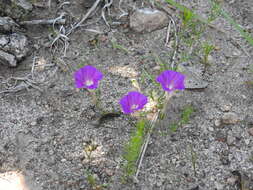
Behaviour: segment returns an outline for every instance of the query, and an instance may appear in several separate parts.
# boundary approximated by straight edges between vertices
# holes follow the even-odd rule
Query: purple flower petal
[[[103,77],[103,75],[99,70],[92,66],[88,65],[87,65],[75,72],[74,76],[75,80],[75,84],[76,88],[81,88],[96,89],[98,87],[98,83]]]
[[[164,71],[158,76],[156,80],[161,84],[163,89],[166,91],[171,92],[175,90],[183,90],[185,89],[184,82],[185,76],[182,74],[178,72],[169,70],[165,70],[167,71]]]
[[[131,91],[121,99],[119,103],[121,104],[122,109],[125,114],[129,114],[141,109],[143,109],[143,108],[147,102],[147,97],[144,95],[136,91]]]

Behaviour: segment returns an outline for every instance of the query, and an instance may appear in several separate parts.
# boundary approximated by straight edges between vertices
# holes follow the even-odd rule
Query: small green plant
[[[190,147],[191,159],[193,170],[194,170],[194,174],[196,177],[197,173],[196,170],[197,158],[197,154],[194,150],[191,144]]]
[[[223,10],[219,3],[216,2],[218,1],[213,0],[209,0],[209,1],[212,5],[216,7],[216,11],[227,20],[230,24],[234,26],[235,28],[248,43],[252,46],[253,46],[253,39],[252,35],[245,31],[240,25],[236,23],[234,19],[226,12]]]
[[[130,140],[126,146],[125,147],[125,152],[123,156],[123,157],[126,162],[123,167],[123,168],[125,172],[125,177],[129,177],[133,175],[135,173],[136,169],[136,163],[138,160],[139,155],[141,151],[141,149],[145,136],[145,127],[147,124],[148,123],[144,120],[140,120],[136,125],[136,131],[133,132],[131,136]]]
[[[92,174],[92,172],[88,170],[87,169],[86,174],[87,181],[89,185],[92,190],[105,190],[108,186],[108,184],[99,184],[98,180],[97,179],[96,174]]]
[[[211,11],[209,15],[208,16],[208,21],[209,23],[213,21],[219,16],[220,16],[220,9],[218,5],[216,4],[218,3],[211,2]]]
[[[194,110],[193,106],[189,105],[187,106],[185,106],[183,110],[181,115],[181,119],[177,122],[174,123],[169,126],[169,127],[172,132],[176,132],[178,128],[188,123],[192,114],[194,111]]]
[[[92,175],[90,171],[87,171],[86,177],[87,175],[87,181],[92,188],[94,189],[96,187],[97,183],[96,178],[95,179],[94,175]]]
[[[111,40],[112,48],[114,49],[118,49],[126,53],[127,54],[131,53],[130,52],[128,49],[119,44],[114,40]]]
[[[152,54],[154,58],[156,63],[158,63],[161,68],[161,71],[167,70],[171,68],[168,68],[168,66],[165,62],[164,64],[164,61],[161,60],[161,59],[157,54],[153,53]]]
[[[194,17],[194,16],[193,12],[189,9],[184,9],[183,12],[182,21],[183,19],[183,24],[184,26],[192,22],[192,20]]]
[[[203,54],[203,63],[206,65],[210,64],[208,62],[208,57],[210,54],[215,48],[215,46],[211,44],[207,43],[209,42],[205,42],[202,44]]]

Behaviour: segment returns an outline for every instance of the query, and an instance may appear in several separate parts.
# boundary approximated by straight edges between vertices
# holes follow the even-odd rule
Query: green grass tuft
[[[117,41],[111,40],[112,48],[114,49],[118,49],[126,53],[127,54],[131,53],[130,52],[129,50],[116,42]]]
[[[144,120],[141,120],[137,122],[136,127],[136,131],[133,132],[131,136],[130,140],[126,146],[125,147],[125,152],[123,156],[123,157],[126,162],[124,166],[123,167],[125,174],[126,177],[130,177],[130,176],[134,175],[134,174],[136,170],[136,163],[139,157],[139,155],[141,152],[141,148],[144,141],[145,135],[145,128],[147,124],[148,123]]]
[[[251,33],[246,32],[240,25],[236,23],[232,17],[226,12],[225,12],[217,2],[213,0],[209,0],[210,4],[211,2],[212,7],[215,11],[216,15],[220,15],[224,17],[229,23],[235,27],[235,28],[248,43],[253,46],[253,37],[249,34]],[[195,18],[205,24],[209,24],[214,18],[212,18],[207,20],[202,17],[199,15],[194,13],[188,8],[181,4],[176,2],[173,0],[166,0],[166,2],[177,8],[179,10],[184,14],[185,21],[190,20],[193,18]]]
[[[169,126],[169,127],[172,132],[176,132],[178,128],[188,123],[192,114],[193,114],[194,110],[193,106],[189,105],[187,106],[185,106],[183,110],[181,115],[181,119],[177,122],[174,123]]]
[[[235,21],[227,12],[225,12],[217,2],[213,0],[209,0],[209,1],[212,5],[216,7],[217,10],[220,14],[222,16],[232,25],[235,27],[235,28],[248,43],[253,46],[253,37],[247,32],[238,24]]]

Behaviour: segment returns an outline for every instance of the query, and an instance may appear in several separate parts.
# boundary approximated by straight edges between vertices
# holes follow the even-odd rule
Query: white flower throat
[[[131,110],[134,110],[138,108],[138,105],[137,104],[133,104],[131,107]]]
[[[169,90],[173,89],[174,85],[173,87],[173,84],[169,84],[171,85],[168,85],[168,88]]]
[[[95,83],[91,80],[88,80],[85,82],[86,86],[90,86],[94,84]]]

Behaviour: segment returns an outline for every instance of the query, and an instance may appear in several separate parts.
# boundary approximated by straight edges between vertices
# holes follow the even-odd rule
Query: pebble
[[[249,128],[248,131],[249,135],[253,136],[253,127],[251,128]]]
[[[221,119],[223,124],[235,124],[239,122],[239,118],[238,115],[232,112],[227,112],[229,113],[225,113],[222,117],[222,119]]]
[[[235,185],[236,181],[237,183],[238,177],[236,176],[231,176],[233,177],[229,177],[227,180],[227,183],[230,185]]]
[[[227,138],[227,144],[231,146],[232,145],[235,143],[236,139],[234,136],[228,135]]]
[[[217,190],[224,190],[224,185],[218,182],[215,182],[215,186]]]
[[[200,68],[193,66],[189,67],[181,65],[178,66],[179,71],[184,73],[186,77],[185,84],[185,88],[188,89],[203,89],[207,87],[208,86],[208,82],[205,81],[202,76],[203,70]]]
[[[225,104],[227,105],[222,105],[221,109],[223,112],[227,112],[231,110],[232,106],[231,104]]]
[[[37,123],[38,122],[35,121],[31,122],[31,126],[35,126]]]
[[[160,29],[166,26],[168,26],[167,25],[169,21],[167,14],[161,11],[155,9],[145,8],[141,8],[143,9],[138,9],[135,11],[130,16],[130,28],[136,32],[142,33],[151,32],[155,30]]]
[[[250,139],[246,139],[244,140],[246,145],[249,145],[250,143]]]
[[[18,26],[12,18],[8,17],[0,17],[0,33],[13,32],[15,28],[16,27]]]
[[[61,162],[66,162],[68,160],[64,159],[61,159]]]
[[[111,169],[107,169],[109,168],[105,169],[105,173],[109,176],[113,176],[114,175],[114,171]]]
[[[235,50],[232,52],[233,56],[240,56],[241,55],[241,51],[237,50]]]
[[[161,71],[161,67],[158,65],[153,68],[155,71]]]
[[[215,121],[214,119],[214,124],[217,128],[218,127],[221,125],[221,120],[220,119],[216,119]]]

